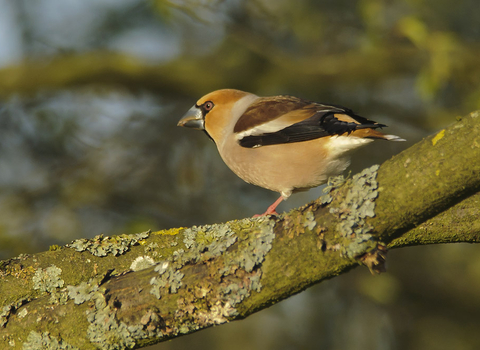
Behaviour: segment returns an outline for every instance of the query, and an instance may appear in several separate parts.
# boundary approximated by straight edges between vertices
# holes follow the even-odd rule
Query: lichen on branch
[[[422,141],[381,165],[379,169],[372,167],[349,179],[331,181],[324,197],[286,214],[257,219],[246,219],[219,224],[127,235],[78,240],[64,247],[33,255],[24,255],[0,263],[0,347],[15,349],[124,349],[143,346],[247,316],[323,280],[337,276],[362,263],[374,269],[385,259],[386,248],[420,244],[468,241],[479,242],[480,138],[480,113],[473,113],[448,128]]]

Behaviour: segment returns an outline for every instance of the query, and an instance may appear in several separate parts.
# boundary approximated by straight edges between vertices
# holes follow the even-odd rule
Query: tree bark
[[[138,348],[215,325],[242,318],[301,291],[312,285],[346,272],[360,264],[365,264],[373,271],[382,271],[387,249],[414,245],[455,242],[480,243],[480,112],[475,112],[442,131],[425,139],[378,167],[374,166],[344,181],[336,177],[327,187],[328,193],[312,203],[283,215],[256,219],[246,219],[219,224],[118,236],[78,240],[64,247],[52,247],[50,251],[32,255],[24,255],[0,262],[0,347],[8,349],[119,349]]]

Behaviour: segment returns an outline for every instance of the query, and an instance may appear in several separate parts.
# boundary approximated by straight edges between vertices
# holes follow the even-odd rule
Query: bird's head
[[[232,89],[222,89],[210,93],[200,98],[197,102],[180,120],[177,125],[179,126],[203,130],[207,133],[210,138],[217,142],[223,138],[225,132],[231,132],[237,120],[254,100],[258,98],[256,95],[238,90]]]

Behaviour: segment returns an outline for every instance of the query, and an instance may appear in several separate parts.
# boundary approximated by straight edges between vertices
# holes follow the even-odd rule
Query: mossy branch
[[[117,349],[138,348],[218,324],[245,317],[323,280],[337,276],[362,263],[375,271],[382,270],[387,246],[392,248],[422,244],[456,242],[480,242],[480,113],[476,112],[434,135],[425,139],[378,167],[371,167],[342,184],[338,179],[329,185],[329,193],[312,203],[278,217],[239,220],[222,224],[76,241],[65,247],[57,247],[51,251],[3,261],[0,265],[0,347],[15,349]]]

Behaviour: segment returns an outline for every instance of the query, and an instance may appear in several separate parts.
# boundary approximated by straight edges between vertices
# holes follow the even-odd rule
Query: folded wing
[[[357,137],[380,138],[388,138],[383,134],[374,130],[385,126],[357,115],[349,109],[338,106],[326,105],[305,100],[290,96],[276,96],[272,97],[260,98],[251,105],[238,120],[234,128],[234,132],[240,145],[247,148],[252,148],[269,145],[306,141],[328,136],[350,134]]]

